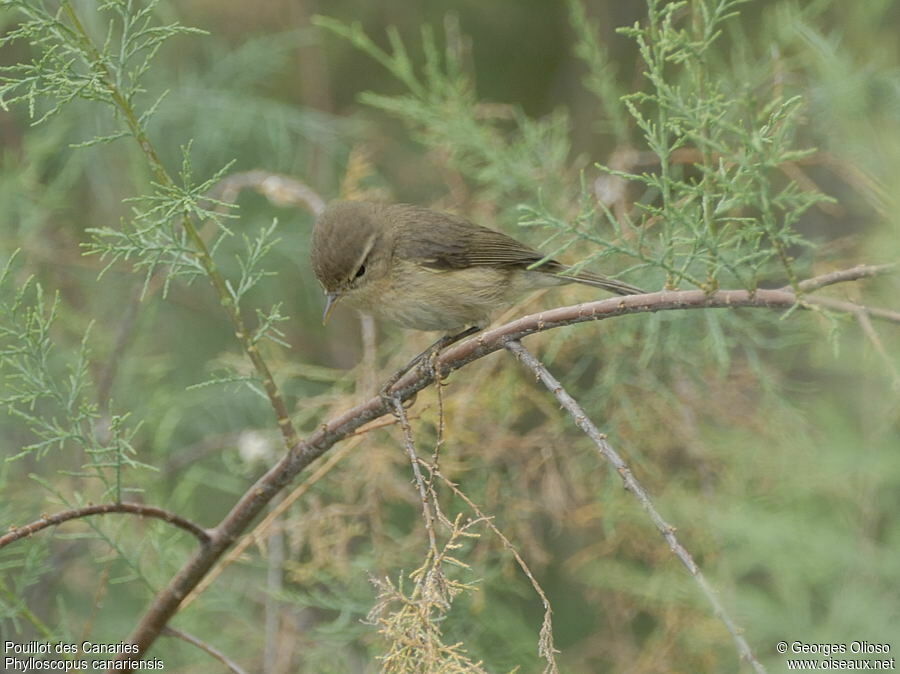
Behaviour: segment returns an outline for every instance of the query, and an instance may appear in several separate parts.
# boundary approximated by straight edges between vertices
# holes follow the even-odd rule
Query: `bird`
[[[621,295],[643,294],[639,287],[586,271],[570,272],[566,266],[552,258],[541,263],[545,255],[505,234],[471,222],[462,217],[408,204],[388,204],[360,201],[339,201],[329,204],[314,224],[311,251],[312,269],[326,293],[325,322],[339,301],[375,316],[415,330],[455,333],[470,327],[484,328],[496,312],[509,307],[528,291],[571,283],[580,283]]]
[[[312,268],[325,293],[324,323],[339,302],[406,328],[423,331],[442,331],[444,335],[393,377],[393,382],[429,355],[487,326],[495,313],[512,305],[526,292],[576,282],[621,295],[641,294],[645,291],[627,283],[586,271],[574,272],[560,262],[501,232],[471,222],[463,217],[409,204],[394,204],[363,201],[333,201],[321,212],[314,225],[310,250]]]

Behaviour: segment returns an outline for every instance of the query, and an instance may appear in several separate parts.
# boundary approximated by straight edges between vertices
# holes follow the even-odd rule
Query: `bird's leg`
[[[441,350],[481,330],[480,326],[472,326],[456,334],[442,336],[421,353],[414,358],[402,368],[392,375],[382,387],[379,394],[382,398],[390,402],[393,398],[391,390],[400,379],[414,368],[426,362],[434,372],[434,361]]]

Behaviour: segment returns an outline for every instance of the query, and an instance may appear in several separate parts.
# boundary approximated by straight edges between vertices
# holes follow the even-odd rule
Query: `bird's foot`
[[[480,330],[478,327],[471,327],[461,332],[453,335],[445,335],[436,341],[390,377],[379,391],[379,397],[394,411],[395,402],[398,398],[399,392],[393,391],[394,386],[409,372],[418,367],[423,368],[428,376],[439,383],[440,375],[437,368],[437,358],[443,349]],[[414,401],[414,397],[408,401],[408,408]]]

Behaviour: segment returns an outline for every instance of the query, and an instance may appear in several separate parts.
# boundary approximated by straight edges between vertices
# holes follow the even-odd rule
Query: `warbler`
[[[326,321],[338,302],[414,330],[441,331],[459,337],[486,326],[495,313],[512,305],[522,295],[532,290],[577,282],[622,295],[639,294],[644,291],[632,285],[589,272],[573,272],[553,258],[532,269],[545,255],[503,233],[473,223],[461,217],[413,205],[337,200],[326,207],[314,226],[311,249],[312,267],[327,296],[322,321]]]

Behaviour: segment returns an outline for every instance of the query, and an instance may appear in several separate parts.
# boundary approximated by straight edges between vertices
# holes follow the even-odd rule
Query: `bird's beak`
[[[340,293],[334,292],[326,293],[326,302],[323,314],[323,325],[326,324],[337,302],[342,296]]]

